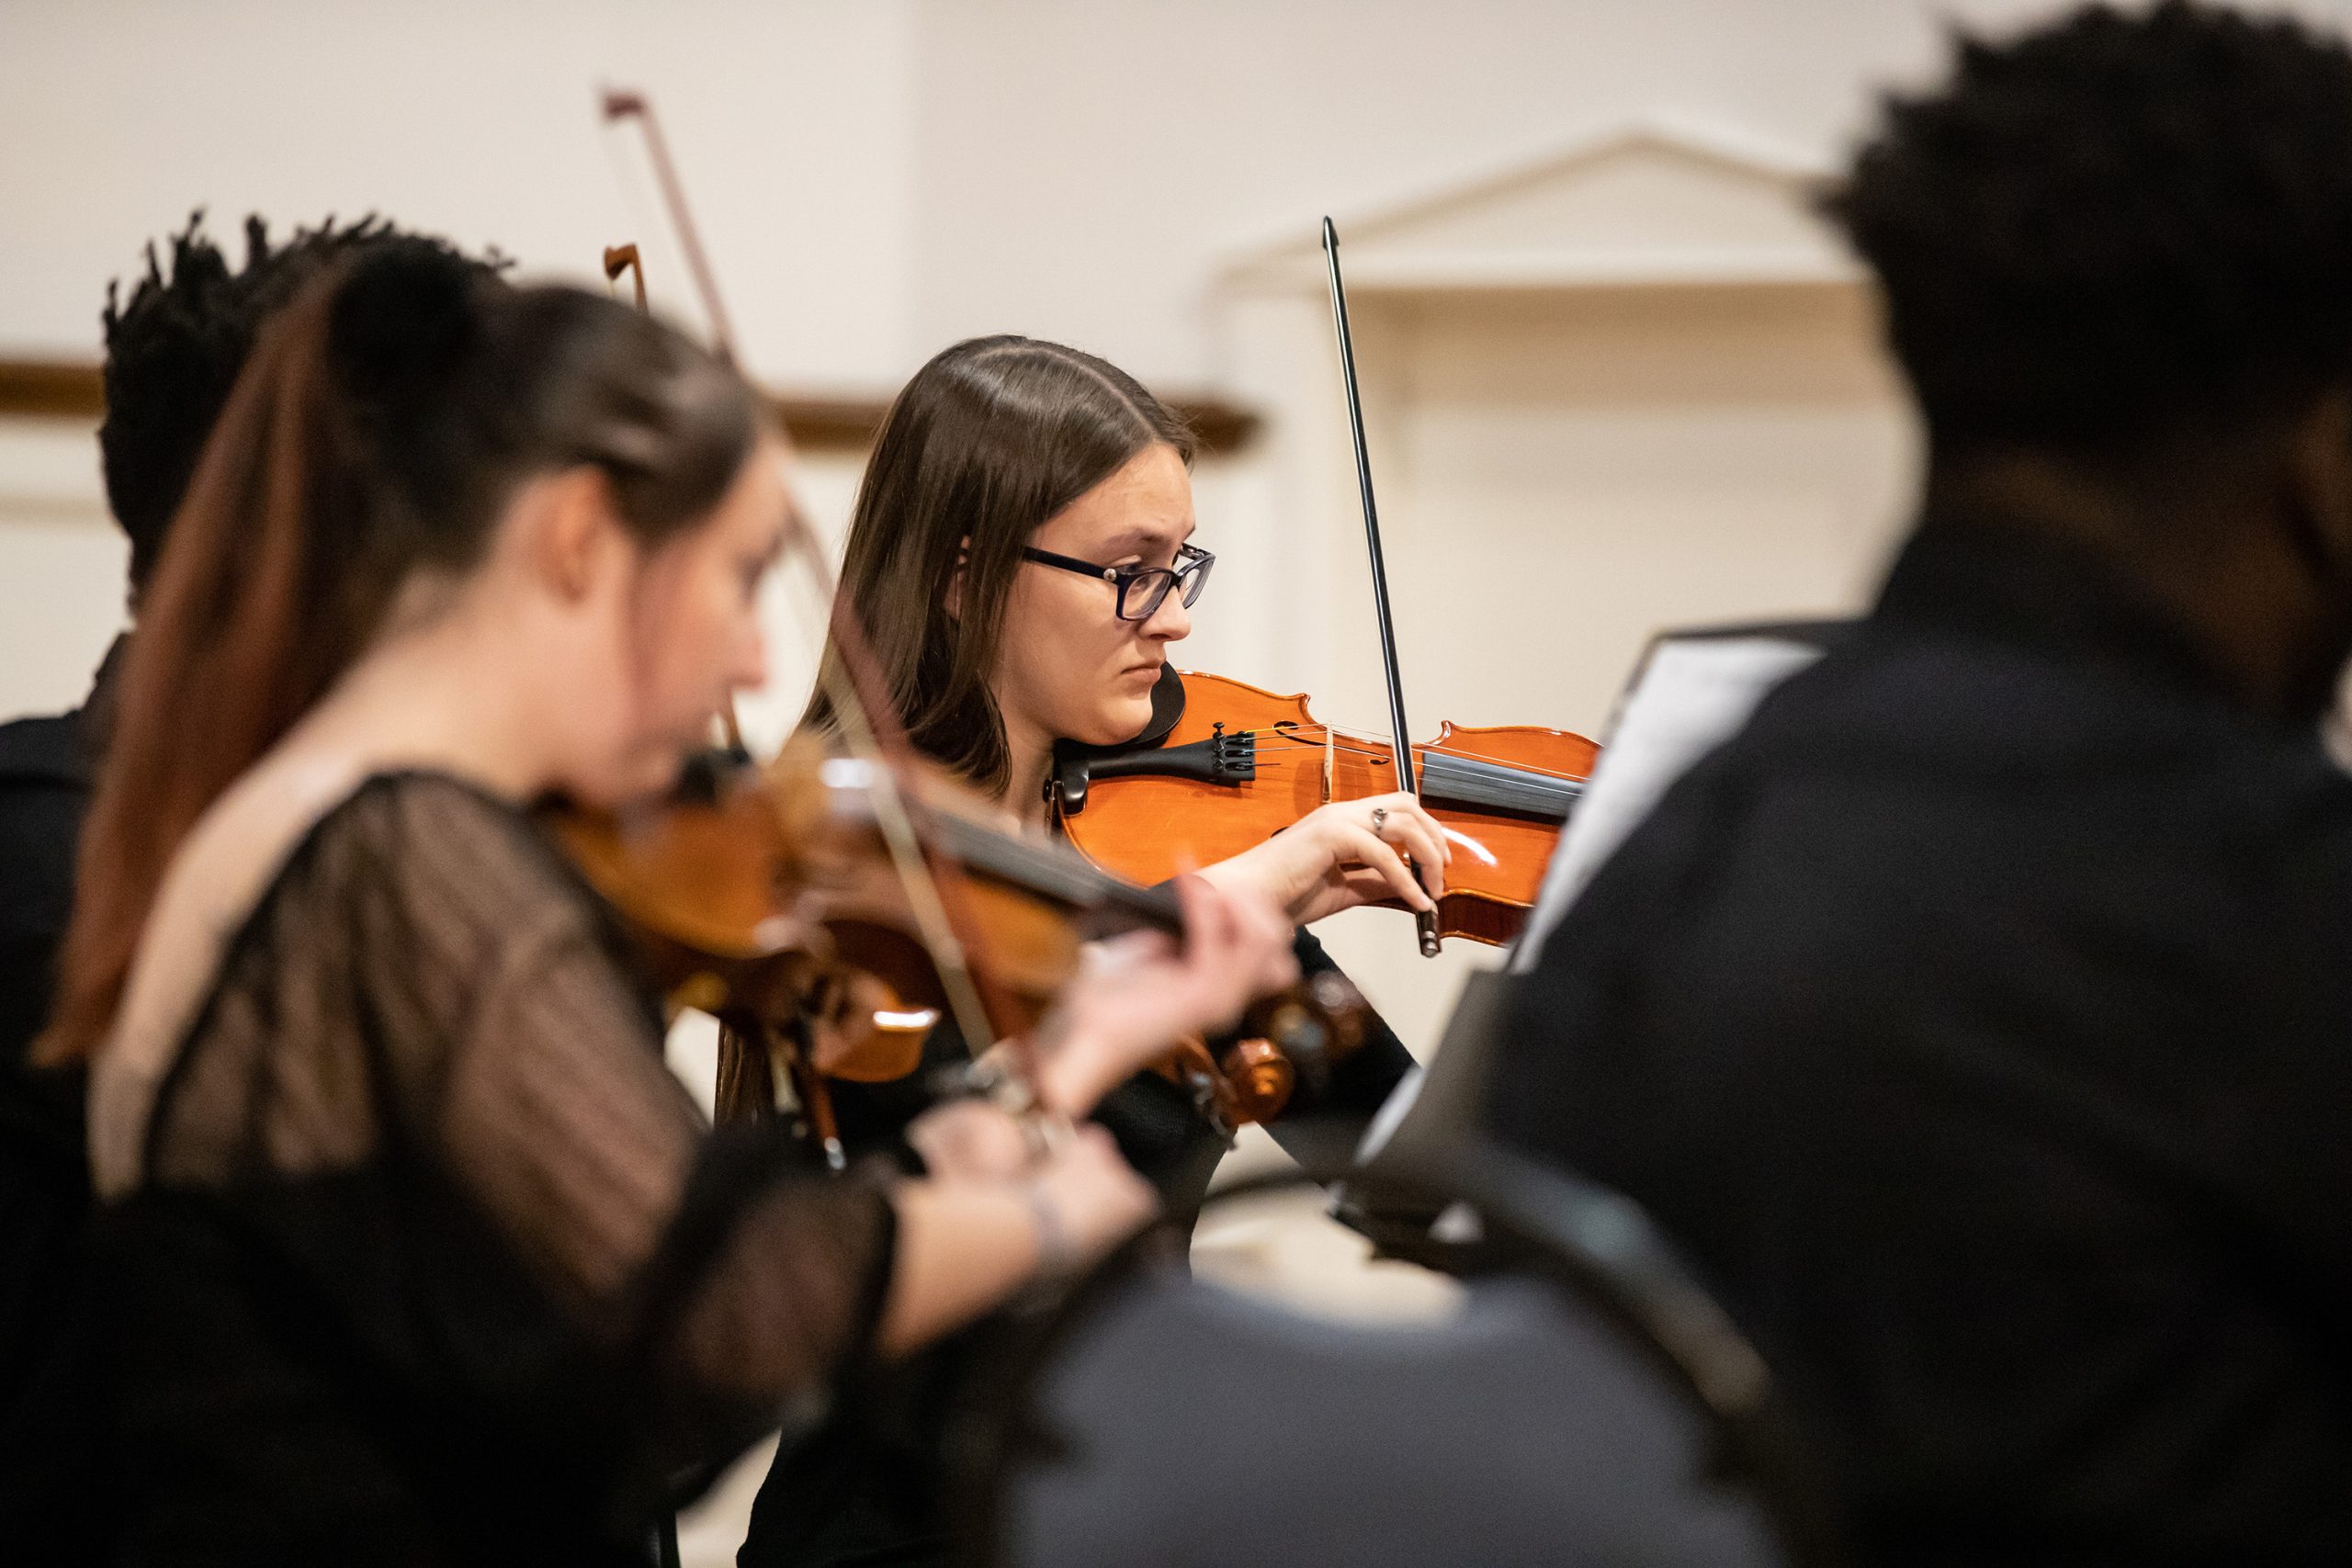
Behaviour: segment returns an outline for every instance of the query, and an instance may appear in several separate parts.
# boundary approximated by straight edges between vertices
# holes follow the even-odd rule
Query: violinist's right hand
[[[1199,877],[1182,877],[1173,885],[1184,914],[1185,933],[1182,948],[1164,936],[1141,931],[1091,945],[1089,959],[1038,1032],[1039,1097],[1049,1110],[1075,1118],[1086,1115],[1103,1094],[1170,1050],[1181,1039],[1215,1032],[1234,1021],[1251,1000],[1297,981],[1292,924],[1281,909],[1250,888],[1224,891]]]
[[[1307,924],[1340,910],[1394,897],[1416,911],[1433,909],[1433,895],[1444,891],[1442,872],[1452,857],[1442,829],[1409,794],[1394,794],[1329,803],[1257,846],[1201,871],[1199,876],[1228,890],[1251,889],[1281,905],[1295,923]],[[1405,862],[1413,860],[1426,886],[1416,883]]]

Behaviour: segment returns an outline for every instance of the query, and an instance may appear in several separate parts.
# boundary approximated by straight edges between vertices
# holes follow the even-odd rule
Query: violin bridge
[[[1325,729],[1321,800],[1327,804],[1333,799],[1336,778],[1335,746],[1335,731],[1327,724]]]

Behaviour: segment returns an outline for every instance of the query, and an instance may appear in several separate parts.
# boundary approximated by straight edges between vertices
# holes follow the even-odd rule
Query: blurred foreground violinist
[[[72,906],[76,845],[114,724],[128,635],[110,648],[80,709],[0,725],[0,1539],[24,1562],[77,1561],[100,1536],[105,1484],[89,1443],[98,1415],[92,1394],[83,1239],[90,1203],[82,1077],[78,1069],[34,1068],[28,1053],[49,1012],[58,953]],[[298,229],[277,243],[259,217],[246,220],[243,265],[232,267],[198,217],[167,242],[168,263],[150,246],[147,271],[124,301],[110,289],[104,316],[106,416],[98,436],[107,506],[128,542],[128,606],[136,617],[199,454],[265,321],[333,261],[389,247],[439,246],[374,219]]]
[[[778,1129],[713,1137],[662,1060],[662,1026],[599,906],[525,808],[549,790],[607,806],[666,788],[730,691],[762,676],[755,592],[786,526],[784,455],[741,380],[671,331],[616,302],[561,288],[514,289],[441,254],[369,255],[313,284],[270,325],[208,446],[149,593],[89,823],[48,1056],[88,1060],[102,1286],[119,1403],[114,1513],[127,1562],[635,1562],[675,1475],[714,1468],[782,1417],[819,1404],[842,1365],[920,1345],[1048,1269],[1091,1257],[1148,1213],[1151,1194],[1098,1131],[1057,1142],[1033,1165],[1005,1156],[1028,1142],[1000,1111],[968,1101],[934,1111],[910,1134],[931,1157],[924,1179],[810,1179]],[[1120,1028],[1060,1030],[1061,1083],[1114,1084],[1177,1035],[1212,1026],[1287,952],[1280,919],[1198,889],[1191,942],[1121,973]]]
[[[1883,283],[1889,337],[1926,420],[1929,458],[1921,519],[1854,637],[1767,699],[1744,731],[1678,784],[1560,922],[1502,1021],[1489,1124],[1503,1137],[1630,1192],[1689,1247],[1819,1429],[1871,1558],[1890,1564],[2352,1561],[2352,1167],[2343,1150],[2352,1088],[2352,787],[2320,739],[2352,630],[2352,53],[2300,26],[2172,3],[2136,16],[2093,8],[2009,42],[1962,42],[1948,85],[1895,101],[1828,209]]]

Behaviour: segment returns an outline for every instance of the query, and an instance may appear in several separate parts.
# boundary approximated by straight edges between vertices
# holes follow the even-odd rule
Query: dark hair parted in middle
[[[1001,789],[1009,762],[1001,719],[989,688],[1003,632],[1003,613],[1023,548],[1035,529],[1155,444],[1167,444],[1189,465],[1195,445],[1184,423],[1130,376],[1097,356],[1052,343],[1000,334],[958,343],[929,361],[899,394],[885,420],[855,502],[840,590],[863,627],[896,708],[916,750],[987,791]],[[830,732],[836,718],[827,694],[838,671],[839,649],[828,645],[824,677],[803,723]],[[959,565],[964,572],[960,590],[949,603]]]
[[[1889,334],[1939,451],[2012,444],[2130,454],[2182,425],[2256,429],[2352,375],[2352,51],[2295,22],[2169,0],[2141,15],[2094,6],[2007,42],[1961,39],[1953,80],[1936,93],[1888,99],[1882,126],[1826,208],[1884,283]]]

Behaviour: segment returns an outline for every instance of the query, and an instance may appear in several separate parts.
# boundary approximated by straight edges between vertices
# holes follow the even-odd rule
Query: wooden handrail
[[[98,366],[78,362],[0,359],[0,418],[94,420],[104,412],[103,386]]]
[[[86,361],[0,358],[0,419],[95,420],[104,413],[104,393],[99,366]],[[800,448],[834,453],[860,452],[871,446],[888,410],[888,399],[769,392],[771,404]],[[1176,400],[1174,409],[1191,424],[1204,455],[1226,455],[1244,447],[1256,434],[1261,421],[1254,412],[1215,397]]]

